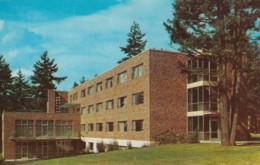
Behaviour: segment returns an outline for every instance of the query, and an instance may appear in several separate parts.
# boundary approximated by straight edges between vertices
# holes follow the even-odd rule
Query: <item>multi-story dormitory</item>
[[[90,80],[83,83],[67,92],[49,91],[49,94],[46,112],[4,112],[2,116],[2,127],[3,131],[2,140],[2,154],[4,159],[9,160],[48,158],[63,156],[82,153],[87,150],[91,152],[98,152],[97,148],[97,144],[101,143],[108,144],[116,143],[120,146],[124,146],[140,147],[153,144],[155,135],[168,131],[178,134],[191,133],[198,133],[200,141],[220,141],[220,128],[218,102],[218,98],[211,96],[216,96],[216,92],[214,88],[218,79],[216,75],[216,65],[211,61],[202,58],[194,59],[187,59],[184,54],[159,50],[148,50],[140,54],[97,76]],[[179,62],[187,64],[189,70],[201,70],[198,72],[192,72],[189,74],[184,74],[180,68]]]
[[[101,143],[112,143],[116,141],[120,146],[127,146],[130,142],[133,147],[141,147],[145,145],[150,145],[155,135],[168,130],[173,132],[182,134],[186,132],[186,75],[181,73],[181,71],[178,67],[178,62],[185,62],[186,58],[184,55],[178,53],[154,50],[148,50],[126,61],[112,69],[76,87],[68,92],[69,98],[69,103],[80,104],[81,112],[81,139],[85,142],[88,149],[97,152],[96,144]]]

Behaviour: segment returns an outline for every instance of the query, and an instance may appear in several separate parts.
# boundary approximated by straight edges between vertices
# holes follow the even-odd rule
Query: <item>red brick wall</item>
[[[3,136],[2,143],[3,141],[2,151],[2,155],[4,159],[14,159],[15,148],[15,144],[13,140],[9,139],[10,135],[14,132],[15,132],[15,121],[18,120],[35,120],[33,121],[40,120],[61,120],[66,121],[68,120],[73,121],[73,129],[75,133],[78,132],[79,134],[80,130],[80,115],[78,114],[72,114],[66,113],[68,114],[56,113],[52,113],[50,114],[42,112],[5,112],[3,115],[2,127],[3,129]]]
[[[151,138],[152,138],[157,134],[168,130],[175,133],[181,133],[181,134],[186,132],[186,122],[187,118],[186,113],[186,74],[182,73],[178,66],[178,61],[185,62],[186,58],[184,55],[171,53],[159,52],[154,51],[150,55],[150,102],[151,104],[150,111],[151,124],[150,122]]]

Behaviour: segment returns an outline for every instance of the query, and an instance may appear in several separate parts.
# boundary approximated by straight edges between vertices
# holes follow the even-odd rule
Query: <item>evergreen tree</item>
[[[11,71],[9,67],[9,64],[7,64],[3,56],[4,55],[0,55],[0,114],[5,110],[10,110],[11,103],[10,99],[10,95],[12,87],[12,82]]]
[[[58,69],[57,64],[54,63],[54,59],[51,60],[48,56],[48,54],[46,50],[42,55],[40,60],[35,63],[33,67],[34,67],[34,71],[33,69],[34,75],[31,76],[32,83],[36,86],[35,87],[36,101],[39,102],[39,106],[40,110],[46,110],[46,106],[48,94],[48,90],[51,89],[56,89],[56,84],[58,84],[65,80],[68,77],[57,77],[53,75],[58,71]]]
[[[218,86],[220,105],[219,105],[221,125],[221,137],[222,145],[228,146],[235,144],[236,131],[239,120],[238,116],[243,112],[242,106],[240,103],[246,95],[245,89],[242,85],[242,80],[246,80],[245,76],[251,75],[247,72],[252,72],[252,68],[253,64],[252,59],[259,58],[259,51],[257,51],[257,47],[259,47],[259,43],[253,42],[260,38],[257,35],[259,31],[259,14],[260,4],[258,0],[245,0],[241,1],[221,0],[189,0],[185,1],[181,0],[176,0],[173,5],[174,11],[172,20],[168,20],[164,24],[172,42],[180,45],[180,50],[189,54],[191,58],[195,58],[192,52],[203,55],[211,60],[216,62],[218,66],[218,76],[220,80]],[[198,49],[202,49],[204,53],[199,53]]]
[[[81,80],[80,81],[81,84],[85,82],[86,80],[84,76],[83,76]]]
[[[73,83],[73,88],[77,87],[79,84],[76,82]]]
[[[127,60],[140,53],[145,49],[145,46],[147,42],[147,40],[143,40],[143,38],[145,35],[145,33],[142,33],[140,27],[138,23],[134,22],[133,21],[132,27],[131,25],[130,31],[127,35],[128,37],[127,42],[128,42],[126,46],[124,47],[120,47],[121,51],[125,53],[127,56],[121,59],[118,63],[122,63],[122,62]]]
[[[17,77],[16,75],[13,79],[12,95],[12,110],[23,111],[27,111],[31,109],[32,99],[32,93],[31,88],[28,83],[28,79],[26,82],[25,77],[24,75],[23,75],[21,70],[20,69],[17,73]]]

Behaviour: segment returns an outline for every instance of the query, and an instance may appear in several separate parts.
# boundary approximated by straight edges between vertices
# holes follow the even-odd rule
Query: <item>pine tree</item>
[[[46,106],[48,94],[48,90],[51,89],[56,89],[56,84],[58,84],[65,80],[68,77],[57,77],[53,75],[58,71],[58,69],[57,64],[54,63],[54,59],[51,60],[48,56],[48,54],[46,50],[42,55],[40,60],[35,63],[33,67],[34,67],[34,75],[31,76],[31,80],[32,82],[35,86],[36,102],[39,102],[39,106],[40,110],[46,110]]]
[[[30,85],[28,84],[28,80],[25,80],[25,76],[23,75],[21,70],[19,69],[18,73],[17,71],[17,77],[16,75],[13,79],[12,92],[11,98],[12,96],[12,110],[17,111],[26,111],[31,110],[32,100],[32,91]]]
[[[124,47],[120,47],[121,51],[125,53],[127,56],[123,58],[119,61],[118,60],[118,64],[123,62],[142,52],[145,48],[145,46],[147,42],[147,40],[143,40],[143,38],[145,35],[145,33],[142,33],[140,27],[138,23],[134,22],[133,21],[132,27],[131,25],[130,31],[127,35],[128,37],[127,42],[128,42],[126,46]]]
[[[86,80],[84,76],[83,76],[81,80],[80,81],[81,84],[85,82]]]
[[[240,107],[240,101],[244,96],[243,95],[245,90],[241,80],[245,80],[245,75],[251,75],[247,72],[251,72],[250,66],[252,66],[252,59],[259,58],[259,51],[255,51],[257,46],[259,48],[259,41],[256,45],[255,42],[260,37],[256,35],[259,34],[259,21],[257,22],[259,15],[260,4],[258,0],[231,1],[229,0],[189,0],[185,1],[181,0],[176,0],[173,5],[174,11],[172,20],[168,20],[163,24],[170,35],[171,42],[175,43],[180,45],[180,50],[189,54],[190,58],[194,58],[193,52],[200,53],[196,50],[200,49],[212,55],[206,57],[216,62],[218,66],[218,76],[220,80],[218,86],[220,105],[219,104],[222,137],[221,135],[222,145],[228,146],[234,145],[235,141],[237,126],[239,122],[238,118],[239,114],[243,111]]]
[[[11,71],[8,64],[6,62],[3,56],[4,55],[0,55],[0,114],[5,110],[10,110],[11,105],[10,92],[11,94],[12,84],[12,80]]]

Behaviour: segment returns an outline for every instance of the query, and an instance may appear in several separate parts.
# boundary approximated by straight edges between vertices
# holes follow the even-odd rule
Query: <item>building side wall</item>
[[[70,114],[52,113],[50,114],[38,112],[4,112],[2,116],[2,121],[3,135],[2,144],[3,142],[2,151],[2,155],[4,159],[14,159],[15,149],[15,141],[11,140],[10,137],[11,136],[15,133],[15,121],[18,120],[35,120],[33,121],[40,120],[53,120],[55,121],[59,120],[66,121],[73,121],[73,129],[75,133],[79,133],[80,131],[80,115],[78,114]],[[35,133],[35,125],[34,127],[34,135]]]
[[[182,54],[159,52],[151,52],[150,57],[150,108],[151,114],[150,118],[151,124],[150,122],[151,138],[153,139],[155,135],[163,132],[168,131],[180,134],[186,133],[186,97],[186,74],[182,73],[178,66],[178,61],[182,62],[186,62],[186,57]]]
[[[95,113],[81,115],[81,124],[85,124],[86,127],[84,131],[81,132],[83,138],[91,139],[95,138],[108,139],[141,140],[149,140],[150,127],[149,108],[150,103],[149,96],[149,52],[147,51],[135,57],[124,62],[118,66],[73,89],[74,90],[69,91],[69,96],[78,93],[79,95],[79,99],[72,103],[81,103],[81,108],[84,107],[88,108],[89,105],[93,105]],[[95,91],[94,94],[90,95],[86,94],[86,97],[80,98],[80,90],[88,89],[88,87],[92,86],[96,89],[96,84],[102,82],[102,91],[98,92]],[[139,132],[132,132],[132,120],[144,120],[144,130]],[[137,105],[133,105],[132,99],[132,95],[139,92],[143,92],[144,96],[144,103]],[[143,64],[143,76],[133,79],[132,78],[132,68],[141,64]],[[118,132],[118,121],[127,121],[127,132]],[[118,82],[118,74],[125,71],[127,72],[127,82],[120,84]],[[127,96],[127,102],[126,107],[120,108],[117,107],[118,102],[118,98],[122,97]],[[106,132],[106,122],[114,122],[114,132]],[[114,108],[111,110],[106,110],[106,101],[113,100],[114,102]],[[105,84],[107,79],[113,77],[113,87],[106,89]],[[102,103],[103,107],[101,112],[96,112],[96,103]],[[99,132],[96,129],[96,123],[103,123],[103,130]],[[89,133],[88,129],[88,124],[94,124],[94,131]]]

